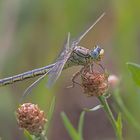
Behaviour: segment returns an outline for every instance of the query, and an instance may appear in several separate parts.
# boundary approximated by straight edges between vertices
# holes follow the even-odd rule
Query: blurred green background
[[[121,79],[120,90],[120,94],[127,108],[132,114],[139,124],[140,122],[140,90],[133,82],[127,69],[126,64],[128,61],[140,63],[140,20],[139,16],[140,8],[140,1],[136,0],[119,0],[115,1],[107,0],[106,1],[100,0],[57,0],[1,0],[0,3],[0,77],[2,78],[47,65],[53,62],[57,57],[68,32],[70,32],[73,38],[79,36],[81,32],[85,31],[104,11],[107,14],[81,42],[80,45],[89,48],[93,48],[96,43],[105,49],[105,55],[103,63],[110,73],[118,75]],[[64,71],[54,87],[51,89],[47,89],[46,86],[47,78],[41,81],[40,83],[24,101],[25,102],[31,102],[37,104],[47,113],[53,95],[56,95],[56,106],[51,127],[49,129],[49,140],[69,140],[70,138],[64,127],[60,116],[60,112],[64,111],[68,116],[76,128],[78,119],[81,112],[84,107],[93,107],[97,105],[98,101],[95,97],[89,98],[84,95],[80,87],[76,87],[72,89],[66,89],[67,86],[71,84],[70,78],[79,68],[75,67]],[[0,88],[0,137],[4,140],[20,140],[25,139],[22,131],[18,128],[14,113],[19,103],[19,100],[23,92],[36,78],[35,79],[29,80]],[[115,137],[112,127],[103,110],[99,110],[99,111],[86,113],[84,129],[84,136],[85,140],[89,140],[93,139],[98,140],[113,140]],[[128,122],[126,120],[123,114],[123,135],[126,140],[140,140],[140,132]],[[113,97],[109,99],[110,104],[115,114],[119,109]]]

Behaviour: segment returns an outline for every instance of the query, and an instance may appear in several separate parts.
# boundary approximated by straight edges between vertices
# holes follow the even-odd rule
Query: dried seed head
[[[96,71],[90,72],[85,70],[85,72],[84,70],[81,76],[82,84],[83,90],[84,88],[84,93],[88,96],[95,96],[97,97],[102,95],[107,91],[108,87],[108,78],[107,74]]]
[[[17,112],[17,119],[19,127],[27,130],[27,132],[28,130],[30,134],[37,136],[41,134],[44,129],[45,124],[47,120],[45,119],[44,112],[37,107],[39,106],[31,103],[25,103],[18,108],[16,114]]]

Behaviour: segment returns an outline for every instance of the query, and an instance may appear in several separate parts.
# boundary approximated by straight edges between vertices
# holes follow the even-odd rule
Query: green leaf
[[[83,138],[82,134],[84,121],[85,111],[83,111],[80,116],[78,127],[78,131],[81,138],[82,140]]]
[[[130,71],[132,75],[133,79],[138,86],[140,86],[140,65],[134,63],[128,62],[127,64],[128,68]]]
[[[81,140],[79,135],[71,123],[70,120],[69,120],[64,112],[63,113],[62,111],[61,116],[63,120],[64,125],[67,130],[69,134],[72,139],[73,140]]]
[[[52,118],[55,107],[55,103],[56,101],[54,96],[51,102],[50,108],[48,114],[48,119],[47,117],[48,121],[45,129],[46,133],[50,124],[50,122]]]
[[[30,134],[25,128],[24,133],[25,137],[26,135],[27,140],[34,140],[32,136],[31,134],[30,136]]]
[[[116,123],[117,130],[120,137],[121,139],[122,137],[122,120],[121,113],[119,113],[118,116]]]

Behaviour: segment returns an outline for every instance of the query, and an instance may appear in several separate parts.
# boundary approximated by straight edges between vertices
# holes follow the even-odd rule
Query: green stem
[[[44,134],[40,134],[39,139],[40,140],[48,140],[46,136]]]
[[[118,140],[122,140],[122,137],[119,133],[117,129],[116,122],[116,121],[110,108],[105,97],[103,96],[99,96],[98,98],[101,104],[102,105],[103,105],[105,113],[106,112],[109,119],[111,123],[113,128],[114,128],[115,133]]]

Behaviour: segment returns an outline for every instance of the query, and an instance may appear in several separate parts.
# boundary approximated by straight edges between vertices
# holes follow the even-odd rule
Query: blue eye
[[[100,47],[96,46],[96,48],[91,51],[91,57],[94,57],[92,58],[97,59],[99,56],[101,49]]]
[[[102,49],[97,46],[95,50],[99,52],[98,53],[101,51],[101,50]]]
[[[99,56],[99,52],[95,49],[96,50],[91,51],[91,56],[95,59]]]

